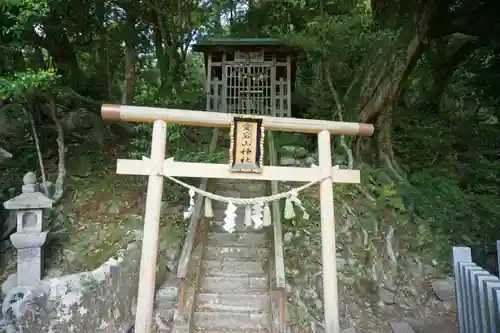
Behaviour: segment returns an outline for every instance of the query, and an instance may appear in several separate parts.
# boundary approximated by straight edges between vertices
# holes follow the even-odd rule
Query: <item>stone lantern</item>
[[[29,286],[37,284],[42,279],[42,245],[46,242],[47,232],[42,232],[43,226],[43,209],[52,207],[53,201],[38,191],[36,184],[36,177],[34,173],[28,172],[23,178],[22,194],[8,201],[4,202],[4,207],[9,210],[16,210],[17,226],[17,232],[10,236],[11,243],[17,250],[17,286]]]

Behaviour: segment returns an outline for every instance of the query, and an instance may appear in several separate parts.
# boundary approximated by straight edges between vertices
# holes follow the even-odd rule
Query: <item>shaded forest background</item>
[[[145,154],[149,145],[149,125],[106,124],[98,118],[102,102],[195,109],[204,109],[204,69],[201,55],[190,52],[190,45],[201,38],[215,36],[276,37],[301,48],[292,114],[296,117],[375,123],[376,131],[373,139],[335,138],[335,154],[345,156],[349,166],[384,170],[391,175],[389,180],[404,199],[399,209],[428,222],[433,231],[429,241],[491,247],[500,236],[500,123],[500,17],[500,3],[495,1],[461,0],[421,0],[415,1],[383,0],[280,0],[137,0],[0,0],[0,134],[1,202],[18,192],[23,173],[36,168],[47,193],[57,201],[64,197],[71,168],[67,162],[72,154],[83,154],[74,147],[85,145],[87,154],[111,164],[116,156],[115,145],[125,142],[128,153]],[[170,152],[185,159],[204,160],[211,158],[195,142],[201,130],[169,125]]]

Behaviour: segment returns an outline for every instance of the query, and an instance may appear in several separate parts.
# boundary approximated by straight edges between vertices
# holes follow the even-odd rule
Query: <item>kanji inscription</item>
[[[262,171],[263,151],[264,129],[262,125],[262,119],[252,118],[246,118],[234,117],[231,125],[230,138],[231,136],[230,157],[230,170],[236,172],[250,172],[259,173]]]

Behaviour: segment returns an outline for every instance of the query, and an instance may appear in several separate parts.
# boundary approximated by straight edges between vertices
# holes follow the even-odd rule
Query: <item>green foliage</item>
[[[439,118],[430,110],[424,108],[418,113],[408,112],[403,109],[395,120],[395,139],[397,152],[404,164],[408,166],[409,180],[413,187],[404,189],[406,205],[410,207],[409,212],[425,222],[431,229],[433,234],[446,238],[440,251],[440,259],[448,262],[452,245],[485,246],[492,247],[500,236],[497,225],[500,221],[500,200],[498,194],[500,179],[498,172],[500,165],[498,139],[498,125],[484,123],[480,117],[465,106],[458,108],[447,106],[441,110],[442,114]]]
[[[30,70],[25,72],[17,72],[7,76],[0,76],[0,99],[6,100],[21,101],[21,102],[26,100],[26,98],[31,98],[54,92],[54,89],[57,85],[59,77],[54,71],[38,70],[34,71]]]

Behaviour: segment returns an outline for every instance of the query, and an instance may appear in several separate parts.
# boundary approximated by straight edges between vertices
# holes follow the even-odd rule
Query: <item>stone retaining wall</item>
[[[317,154],[309,152],[306,148],[299,146],[286,145],[282,146],[278,149],[279,165],[284,166],[293,166],[310,167],[312,163],[317,165]]]
[[[316,151],[309,151],[304,147],[296,145],[285,145],[278,148],[279,165],[284,166],[290,166],[309,167],[313,164],[318,165],[318,155]],[[332,155],[332,165],[340,165],[341,168],[347,165],[346,159],[344,155]]]
[[[104,333],[126,333],[133,324],[138,286],[140,259],[140,241],[131,244],[117,255],[117,259],[111,258],[100,267],[92,271],[58,277],[44,280],[34,287],[14,287],[4,292],[5,296],[0,317],[0,332],[13,333],[68,333],[72,332],[79,333],[89,332]],[[174,296],[177,291],[173,290]]]

